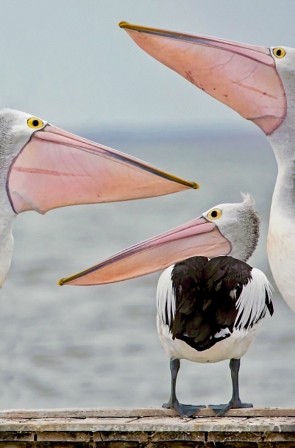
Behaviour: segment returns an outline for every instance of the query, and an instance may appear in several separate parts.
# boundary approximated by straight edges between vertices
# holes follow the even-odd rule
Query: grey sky
[[[295,0],[247,0],[53,0],[47,1],[25,0],[0,0],[1,11],[0,18],[1,92],[1,106],[20,109],[42,117],[57,125],[70,129],[105,125],[110,126],[164,125],[173,122],[180,126],[193,124],[200,126],[217,123],[244,127],[251,126],[232,111],[201,92],[177,75],[141,51],[117,24],[122,20],[140,24],[208,35],[257,44],[295,46],[295,33],[294,28]]]

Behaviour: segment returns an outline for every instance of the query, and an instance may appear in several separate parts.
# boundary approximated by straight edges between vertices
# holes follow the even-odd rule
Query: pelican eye
[[[44,126],[44,122],[40,119],[36,117],[32,117],[27,120],[27,122],[28,126],[33,129],[39,129],[43,127]]]
[[[208,212],[207,217],[207,218],[212,220],[219,219],[222,215],[222,211],[220,209],[216,208],[217,209],[213,209]]]
[[[286,50],[284,48],[280,47],[277,47],[272,50],[275,57],[280,59],[284,58],[286,54]]]

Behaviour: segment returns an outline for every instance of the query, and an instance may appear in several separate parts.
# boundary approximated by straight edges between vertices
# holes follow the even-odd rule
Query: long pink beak
[[[18,213],[29,210],[33,210],[42,213],[54,208],[77,204],[96,203],[129,200],[163,195],[173,193],[190,188],[199,188],[196,183],[187,181],[160,170],[144,162],[120,152],[79,137],[47,124],[43,129],[35,132],[28,143],[24,146],[11,165],[7,181],[7,193],[14,211]]]
[[[200,255],[211,257],[219,255],[228,255],[231,251],[231,245],[227,239],[220,233],[216,225],[203,218],[199,218],[188,222],[169,231],[135,245],[119,253],[95,266],[67,278],[63,278],[59,282],[60,285],[68,284],[75,285],[94,285],[117,282],[128,279],[144,275],[164,269],[172,264],[190,257]]]
[[[287,107],[285,92],[274,61],[269,48],[227,41],[215,38],[181,33],[129,24],[122,21],[119,26],[125,29],[133,40],[145,51],[156,59],[180,74],[193,84],[236,111],[245,118],[254,122],[268,135],[272,133],[282,122],[285,118]]]

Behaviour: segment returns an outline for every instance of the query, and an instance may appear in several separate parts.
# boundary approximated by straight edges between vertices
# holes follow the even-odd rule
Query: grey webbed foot
[[[199,412],[201,408],[207,407],[203,405],[197,406],[199,405],[189,405],[181,404],[178,400],[176,394],[176,382],[178,373],[180,366],[180,360],[177,358],[170,358],[171,384],[171,390],[170,397],[168,402],[163,404],[162,407],[168,409],[173,409],[177,412],[179,416],[184,417],[197,417]]]
[[[168,409],[173,409],[182,417],[196,417],[201,408],[205,408],[207,406],[203,405],[189,405],[180,403],[177,399],[173,402],[169,401],[168,403],[164,403],[161,407]]]
[[[239,379],[240,359],[231,358],[229,365],[231,370],[232,388],[232,397],[228,404],[214,405],[208,405],[214,411],[217,416],[221,416],[225,415],[227,411],[231,409],[248,408],[252,408],[254,404],[248,403],[244,403],[240,400],[239,391]]]
[[[228,404],[211,405],[207,406],[211,409],[212,409],[217,416],[224,416],[228,410],[232,409],[247,408],[252,408],[254,404],[248,403],[244,403],[240,400],[230,400]]]

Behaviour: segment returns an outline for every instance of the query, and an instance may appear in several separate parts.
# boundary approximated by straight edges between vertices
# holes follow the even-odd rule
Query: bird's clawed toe
[[[180,403],[177,399],[177,401],[165,403],[161,406],[164,408],[169,409],[173,409],[178,413],[180,417],[189,417],[194,418],[192,417],[197,417],[199,412],[201,408],[205,408],[207,406],[203,405],[189,405]]]
[[[213,410],[216,415],[218,416],[222,416],[226,414],[230,409],[251,408],[253,407],[253,404],[249,403],[244,403],[239,400],[238,401],[234,401],[230,400],[230,402],[226,404],[213,405],[209,405],[208,407]]]

